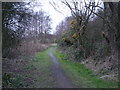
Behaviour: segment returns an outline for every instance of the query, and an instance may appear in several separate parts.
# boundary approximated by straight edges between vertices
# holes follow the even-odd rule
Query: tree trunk
[[[119,54],[120,50],[119,51],[120,39],[120,1],[119,3],[117,2],[104,2],[104,11],[105,15],[104,13],[105,17],[104,15],[105,19],[104,21],[105,27],[104,25],[106,32],[107,32],[110,43],[111,49],[111,55],[114,57],[112,57],[114,60],[114,62],[119,60],[120,58],[119,56],[118,58]]]

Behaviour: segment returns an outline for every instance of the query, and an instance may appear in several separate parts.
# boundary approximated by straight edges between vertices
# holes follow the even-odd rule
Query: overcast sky
[[[56,26],[63,20],[64,20],[64,18],[71,15],[69,8],[68,8],[60,2],[60,0],[36,0],[36,4],[38,5],[35,5],[34,10],[37,11],[41,10],[41,7],[43,11],[44,10],[47,14],[48,12],[48,16],[49,14],[52,20],[52,29],[51,33],[54,33],[55,31]],[[51,4],[48,2],[52,2],[53,1],[58,5],[59,5],[59,9],[58,10],[62,12],[64,13],[61,13],[55,10]],[[40,3],[38,3],[39,1]],[[39,4],[41,3],[41,5]]]
[[[41,10],[42,7],[43,12],[44,10],[47,14],[48,12],[48,16],[49,14],[52,20],[52,24],[51,27],[52,25],[52,29],[51,33],[54,33],[55,31],[56,26],[63,20],[65,19],[63,18],[70,16],[71,14],[71,13],[68,7],[62,3],[61,4],[61,0],[30,0],[28,1],[34,2],[34,8],[32,8],[36,11],[37,11]],[[57,11],[58,9],[60,12],[56,11],[52,5],[51,6],[50,1],[51,3],[55,2],[56,4]],[[83,0],[75,0],[76,1],[80,2],[79,3],[80,8],[81,6],[80,5],[83,4],[81,5],[85,4],[80,1],[83,1],[85,0]],[[86,0],[85,1],[87,1],[87,2],[92,1],[96,1],[97,2],[102,0]],[[68,0],[66,1],[70,2],[68,3],[72,5],[74,5],[70,3],[72,2],[74,1],[74,0]],[[61,11],[63,13],[60,13]]]

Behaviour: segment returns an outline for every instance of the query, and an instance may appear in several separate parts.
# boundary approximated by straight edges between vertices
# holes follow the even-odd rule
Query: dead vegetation
[[[99,60],[94,60],[94,58],[90,57],[87,59],[81,62],[83,64],[88,68],[92,70],[93,71],[95,75],[99,75],[101,79],[102,78],[103,79],[113,81],[111,80],[119,82],[118,81],[118,63],[117,58],[115,61],[115,55],[114,57],[112,56],[108,56],[103,58],[102,58]],[[114,62],[113,60],[114,58]]]
[[[18,47],[18,52],[19,50],[21,54],[24,55],[24,54],[27,55],[25,54],[31,55],[35,53],[35,52],[39,52],[47,48],[48,48],[49,44],[47,45],[48,44],[43,44],[38,42],[34,43],[33,41],[29,41],[29,42],[24,41],[20,44],[22,45]]]
[[[31,70],[29,70],[25,67],[29,64],[30,64],[31,60],[33,60],[33,58],[37,53],[46,49],[51,45],[49,44],[34,43],[31,41],[27,42],[22,42],[18,48],[16,49],[18,50],[12,50],[11,55],[14,55],[14,59],[13,57],[9,58],[3,58],[2,61],[2,69],[3,73],[2,71],[3,77],[3,87],[9,87],[7,88],[14,87],[27,87],[27,85],[22,83],[22,81],[24,81],[28,83],[26,84],[31,84],[31,81],[29,77],[21,77],[25,74],[32,74]],[[14,51],[16,52],[13,52]]]

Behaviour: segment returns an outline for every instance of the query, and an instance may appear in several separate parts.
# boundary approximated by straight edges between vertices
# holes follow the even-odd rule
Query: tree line
[[[51,27],[51,19],[49,15],[44,11],[43,12],[42,8],[38,11],[37,12],[33,9],[29,7],[32,7],[34,2],[2,2],[2,51],[3,57],[7,57],[7,56],[10,52],[11,54],[12,48],[16,48],[20,45],[22,41],[26,41],[26,40],[37,42],[41,43],[45,43],[50,42],[49,37],[52,37],[52,35],[50,35]]]
[[[59,35],[58,40],[57,38],[58,46],[61,48],[65,51],[68,55],[69,56],[75,60],[80,61],[83,59],[85,59],[92,56],[99,58],[110,56],[112,59],[113,62],[114,60],[117,64],[118,62],[119,55],[120,37],[120,12],[120,2],[94,2],[80,1],[74,0],[71,2],[66,1],[68,0],[62,1],[64,0],[60,1],[69,8],[71,12],[71,16],[70,17],[66,17],[56,28],[57,31],[56,34]],[[101,5],[102,3],[102,7]],[[54,3],[53,4],[54,6]],[[56,8],[57,10],[57,7]]]

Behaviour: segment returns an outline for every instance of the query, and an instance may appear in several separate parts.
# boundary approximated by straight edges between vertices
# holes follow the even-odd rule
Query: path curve
[[[56,88],[73,88],[73,87],[70,81],[64,73],[60,67],[60,66],[57,59],[53,54],[53,52],[55,48],[53,48],[49,53],[50,56],[53,63],[52,70],[53,75],[56,81],[57,81],[58,87]]]

